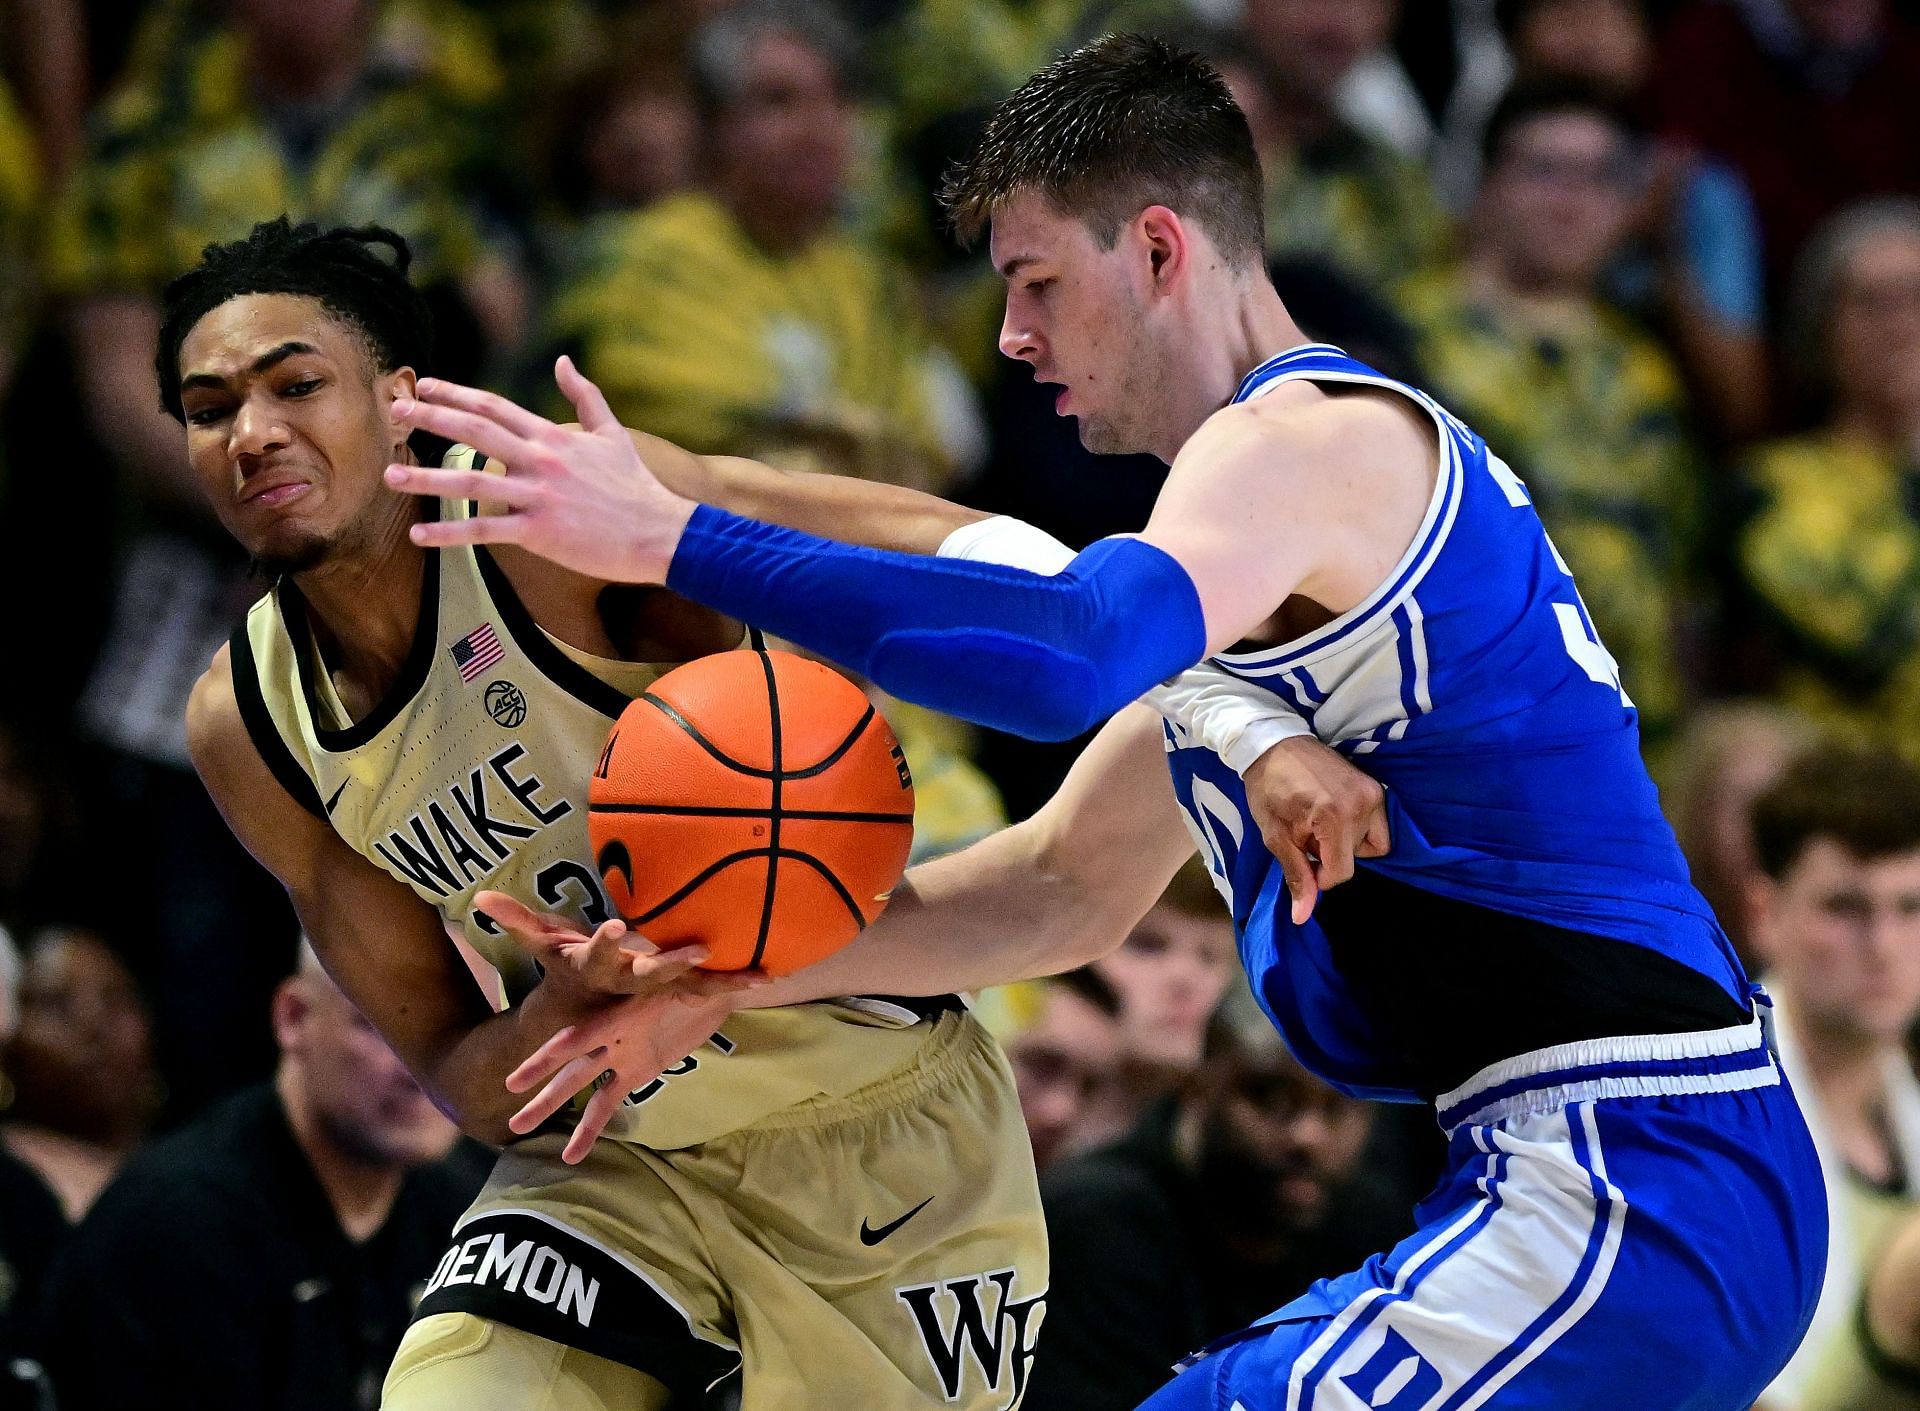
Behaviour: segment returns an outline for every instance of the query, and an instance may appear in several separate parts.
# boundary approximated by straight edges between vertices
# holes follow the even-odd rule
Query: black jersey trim
[[[238,710],[254,746],[269,770],[295,801],[324,822],[327,817],[315,783],[300,765],[274,723],[260,684],[257,665],[245,620],[230,637],[230,664]]]
[[[472,551],[488,595],[502,619],[503,624],[519,649],[553,685],[612,719],[618,719],[631,699],[562,652],[533,620],[504,572],[485,548],[477,546]]]
[[[387,729],[421,692],[429,676],[438,642],[440,580],[442,551],[429,550],[425,557],[413,643],[398,675],[384,697],[365,718],[343,729],[329,729],[323,725],[314,675],[315,648],[307,603],[290,576],[282,578],[275,586],[276,603],[294,647],[296,663],[317,743],[330,754],[350,751],[366,745]],[[424,518],[428,522],[438,518],[438,501],[427,500]]]
[[[504,1210],[480,1213],[459,1225],[414,1314],[416,1320],[447,1312],[467,1312],[632,1367],[656,1379],[690,1406],[702,1405],[709,1390],[736,1372],[742,1362],[738,1349],[696,1335],[689,1318],[634,1265],[555,1220],[527,1211]]]

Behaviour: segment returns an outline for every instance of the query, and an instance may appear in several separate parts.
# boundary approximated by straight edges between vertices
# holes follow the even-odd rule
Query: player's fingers
[[[558,429],[555,423],[493,392],[438,378],[424,378],[417,383],[416,396],[419,401],[480,416],[512,433],[529,441],[540,440]]]
[[[581,425],[589,431],[597,433],[619,432],[624,436],[625,430],[597,385],[580,372],[569,356],[561,355],[555,363],[556,381],[575,409]]]
[[[1387,855],[1391,848],[1391,834],[1384,807],[1380,807],[1370,816],[1361,840],[1355,850],[1358,857],[1379,857]]]
[[[489,889],[475,893],[471,906],[515,937],[541,938],[545,941],[576,942],[587,938],[571,921],[555,915],[536,911],[505,892]]]
[[[414,545],[430,548],[442,548],[483,544],[519,543],[524,539],[527,520],[524,514],[512,513],[503,515],[479,516],[456,520],[445,520],[417,523],[410,527],[409,536]]]
[[[1314,850],[1318,859],[1314,872],[1317,884],[1323,889],[1349,880],[1353,874],[1353,840],[1348,822],[1339,816],[1324,819],[1316,818],[1313,829]]]
[[[610,1077],[593,1094],[563,1149],[562,1160],[568,1164],[577,1164],[585,1158],[617,1112],[629,1086],[615,1075]]]
[[[1270,849],[1280,863],[1289,894],[1292,899],[1291,915],[1296,924],[1303,924],[1310,916],[1318,894],[1318,887],[1314,877],[1312,864],[1304,851],[1287,838],[1277,835],[1268,841]]]
[[[579,1026],[570,1025],[557,1031],[508,1075],[504,1084],[510,1092],[519,1093],[528,1091],[547,1080],[580,1054],[584,1040]]]
[[[606,987],[622,993],[644,995],[671,988],[698,965],[707,955],[704,947],[689,946],[651,954],[625,954],[618,963],[618,968],[608,979]]]
[[[522,509],[538,503],[546,494],[536,483],[486,473],[482,471],[413,466],[396,463],[388,466],[384,477],[388,486],[411,494],[451,499],[479,500],[513,509]]]
[[[534,443],[484,416],[412,398],[397,397],[392,404],[392,418],[396,423],[425,431],[448,440],[463,443],[511,467],[525,465],[539,448]]]
[[[509,1119],[509,1129],[519,1135],[524,1135],[536,1129],[572,1100],[574,1096],[588,1086],[606,1066],[606,1050],[596,1049],[570,1059],[545,1084],[536,1095]]]

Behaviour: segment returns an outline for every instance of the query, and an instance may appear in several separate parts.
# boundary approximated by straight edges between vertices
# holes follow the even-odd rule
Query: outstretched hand
[[[412,542],[425,547],[511,543],[593,578],[616,582],[663,583],[681,532],[696,504],[669,490],[651,472],[599,389],[562,356],[556,364],[556,381],[579,415],[579,426],[562,426],[489,392],[438,379],[420,379],[413,398],[396,398],[391,409],[394,422],[470,446],[505,467],[505,475],[397,464],[388,466],[385,479],[392,488],[423,496],[484,501],[500,511],[459,520],[424,522],[411,527]]]
[[[538,913],[500,892],[481,892],[474,906],[500,925],[544,970],[543,982],[567,991],[567,1011],[578,1016],[551,1036],[505,1079],[511,1093],[538,1092],[508,1120],[509,1129],[522,1136],[535,1130],[589,1086],[596,1087],[561,1154],[570,1165],[583,1159],[613,1118],[628,1093],[648,1083],[706,1042],[740,1003],[743,994],[770,981],[762,971],[707,973],[694,968],[707,957],[704,946],[686,946],[664,953],[614,919],[587,934],[560,917]]]

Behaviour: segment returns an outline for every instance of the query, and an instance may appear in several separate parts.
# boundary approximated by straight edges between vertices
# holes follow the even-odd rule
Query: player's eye
[[[1055,281],[1051,278],[1027,280],[1025,287],[1029,292],[1037,294],[1042,293],[1052,286]]]
[[[282,395],[292,397],[300,397],[308,395],[319,388],[322,384],[318,377],[304,377],[289,384],[282,389]]]
[[[186,420],[191,425],[201,426],[213,424],[227,416],[227,408],[221,405],[207,405],[186,410]]]

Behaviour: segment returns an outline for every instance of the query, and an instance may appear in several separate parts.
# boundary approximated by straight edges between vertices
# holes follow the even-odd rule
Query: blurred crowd
[[[1645,746],[1703,891],[1778,998],[1782,1046],[1826,1160],[1835,1231],[1827,1298],[1768,1411],[1863,1407],[1860,1362],[1920,1388],[1920,1092],[1908,1046],[1920,1008],[1920,6],[1917,0],[215,0],[0,0],[0,658],[13,685],[0,694],[0,1373],[0,1406],[190,1405],[368,1407],[410,1301],[479,1167],[300,949],[285,898],[236,846],[188,767],[181,718],[188,688],[262,587],[201,502],[152,381],[158,289],[202,248],[276,214],[404,232],[437,319],[436,373],[490,385],[554,412],[553,355],[572,352],[627,422],[710,451],[918,486],[1032,521],[1076,545],[1141,526],[1166,468],[1147,457],[1091,457],[1022,368],[995,357],[999,282],[943,230],[932,193],[993,102],[1057,51],[1114,28],[1164,32],[1215,60],[1246,110],[1266,172],[1271,275],[1305,329],[1439,395],[1525,480],[1639,708]],[[1086,971],[981,997],[1019,1078],[1053,1228],[1055,1285],[1029,1406],[1130,1407],[1179,1355],[1398,1237],[1439,1153],[1426,1117],[1341,1099],[1292,1063],[1238,986],[1232,931],[1199,870],[1182,876],[1122,950]],[[1042,802],[1075,753],[974,731],[894,703],[921,785],[917,856],[958,848]],[[215,1346],[256,1349],[214,1384]]]

